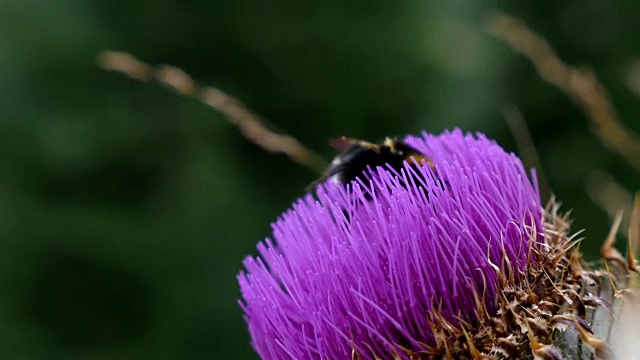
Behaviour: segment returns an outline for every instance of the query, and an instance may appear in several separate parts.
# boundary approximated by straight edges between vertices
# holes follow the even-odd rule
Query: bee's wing
[[[329,142],[330,146],[342,152],[348,149],[352,146],[354,145],[362,142],[361,140],[350,138],[345,137],[341,137],[339,138],[335,138],[330,140]]]

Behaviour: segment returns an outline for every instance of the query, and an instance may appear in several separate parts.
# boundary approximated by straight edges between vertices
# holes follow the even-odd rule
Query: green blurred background
[[[331,158],[326,139],[344,135],[372,140],[421,131],[437,132],[457,126],[470,131],[483,131],[513,152],[517,145],[502,116],[504,105],[518,105],[529,125],[550,187],[573,213],[576,229],[586,228],[583,249],[593,258],[610,224],[605,213],[586,196],[585,181],[596,169],[606,170],[631,191],[640,188],[638,174],[605,148],[590,131],[584,115],[562,93],[540,80],[530,63],[484,32],[483,20],[488,10],[499,8],[521,17],[549,40],[569,63],[591,65],[610,91],[626,124],[640,132],[640,101],[625,86],[626,71],[640,56],[640,8],[635,1],[521,1],[373,2],[364,0],[311,2],[288,0],[259,1],[95,0],[0,0],[0,359],[255,359],[237,302],[239,293],[235,278],[245,255],[255,252],[255,244],[270,233],[269,225],[317,175],[290,162],[286,157],[269,154],[247,142],[223,117],[205,106],[152,85],[140,83],[97,69],[94,58],[103,49],[126,50],[149,62],[176,64],[204,83],[216,85],[243,100],[273,124]]]

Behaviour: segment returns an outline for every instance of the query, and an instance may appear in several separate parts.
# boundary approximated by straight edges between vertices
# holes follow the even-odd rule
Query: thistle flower
[[[274,225],[274,237],[257,246],[261,256],[245,258],[246,271],[238,276],[244,302],[239,303],[245,312],[254,347],[263,359],[420,359],[427,358],[468,359],[624,359],[636,357],[637,320],[640,309],[640,279],[636,276],[640,269],[633,252],[640,248],[640,195],[636,196],[628,238],[628,255],[626,260],[613,246],[621,217],[617,218],[600,254],[613,269],[592,270],[576,250],[580,241],[569,235],[569,217],[559,214],[559,205],[552,200],[542,212],[534,171],[530,182],[519,160],[482,135],[466,135],[458,130],[438,136],[408,137],[401,143],[418,152],[413,164],[397,171],[406,150],[378,163],[387,162],[387,167],[371,169],[365,178],[355,173],[358,183],[343,185],[327,184],[296,202]],[[234,120],[241,128],[257,130],[248,138],[269,151],[283,152],[297,162],[313,168],[322,160],[291,138],[270,133],[242,103],[216,88],[201,88],[179,69],[168,67],[152,68],[127,54],[109,52],[100,58],[103,67],[140,79],[139,75],[155,72],[162,83],[186,95],[199,97]]]
[[[435,352],[442,340],[437,337],[444,324],[462,328],[464,324],[476,324],[480,313],[496,315],[500,282],[499,273],[507,274],[503,280],[513,282],[531,260],[531,245],[540,237],[542,209],[534,175],[530,181],[519,159],[482,135],[471,136],[456,130],[436,136],[406,137],[406,142],[429,157],[435,166],[406,167],[399,173],[384,168],[372,169],[370,182],[343,186],[328,183],[319,187],[316,196],[308,195],[297,201],[273,226],[273,237],[258,245],[259,257],[249,257],[244,260],[245,271],[239,275],[245,314],[254,347],[263,359],[333,359],[389,357],[408,359]]]

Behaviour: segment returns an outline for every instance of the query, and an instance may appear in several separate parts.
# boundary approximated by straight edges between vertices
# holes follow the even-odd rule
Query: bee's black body
[[[366,182],[367,178],[366,172],[368,168],[374,169],[379,166],[389,166],[394,169],[399,171],[403,166],[405,161],[413,164],[413,160],[420,162],[424,160],[428,163],[432,163],[426,156],[407,144],[401,140],[387,138],[383,144],[375,144],[360,140],[345,138],[340,138],[332,141],[331,145],[335,148],[342,151],[332,162],[326,170],[322,178],[315,182],[312,186],[327,179],[330,179],[337,183],[344,184],[348,184],[353,181],[359,179]]]

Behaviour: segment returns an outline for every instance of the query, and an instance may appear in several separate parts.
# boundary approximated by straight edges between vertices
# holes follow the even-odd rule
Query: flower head
[[[258,245],[259,257],[246,257],[244,264],[246,271],[239,275],[244,311],[254,347],[263,359],[331,359],[416,358],[415,354],[427,353],[439,344],[437,328],[443,324],[472,324],[481,312],[495,314],[498,306],[499,274],[506,274],[507,281],[517,281],[517,275],[531,262],[530,251],[542,228],[542,210],[534,173],[531,181],[519,159],[482,135],[469,135],[456,130],[438,135],[408,136],[404,141],[426,155],[433,162],[407,166],[399,172],[386,168],[371,169],[369,183],[361,182],[343,186],[327,183],[319,187],[315,195],[310,194],[298,200],[273,226],[273,236]]]

